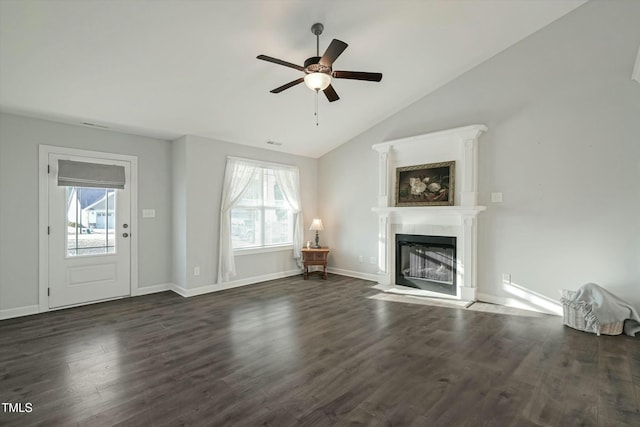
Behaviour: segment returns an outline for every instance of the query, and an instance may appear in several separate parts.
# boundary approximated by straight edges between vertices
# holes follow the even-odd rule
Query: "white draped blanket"
[[[579,308],[585,313],[586,327],[587,330],[599,333],[602,326],[618,322],[624,322],[624,334],[631,336],[635,336],[635,334],[640,332],[640,317],[634,307],[619,298],[610,292],[596,284],[592,283],[587,283],[576,291],[564,291],[561,302],[577,309]]]

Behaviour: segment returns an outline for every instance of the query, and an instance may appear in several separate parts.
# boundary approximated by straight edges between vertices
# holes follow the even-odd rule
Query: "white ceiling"
[[[319,1],[284,0],[148,1],[1,1],[0,6],[0,107],[2,111],[72,123],[91,122],[114,130],[169,139],[188,134],[283,151],[313,157],[321,156],[475,66],[579,6],[584,0],[543,0]],[[350,45],[334,64],[336,70],[383,72],[382,83],[336,80],[333,84],[341,99],[329,105],[322,93],[319,98],[319,127],[314,124],[315,95],[302,84],[276,95],[268,91],[303,75],[299,71],[255,59],[261,53],[301,65],[307,57],[315,56],[315,37],[309,29],[314,22],[322,22],[326,28],[320,39],[321,54],[334,37]],[[266,145],[266,141],[277,141],[281,146]]]

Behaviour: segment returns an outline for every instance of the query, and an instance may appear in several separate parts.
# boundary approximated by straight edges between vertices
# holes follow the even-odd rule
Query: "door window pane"
[[[67,256],[78,256],[111,253],[116,253],[116,241],[115,236],[116,226],[116,199],[115,195],[117,190],[111,189],[76,187],[66,187],[67,227],[66,240]]]

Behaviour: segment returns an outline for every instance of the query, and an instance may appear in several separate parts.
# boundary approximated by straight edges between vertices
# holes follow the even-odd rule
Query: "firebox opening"
[[[396,234],[396,284],[402,285],[449,295],[456,295],[456,237],[418,235]]]

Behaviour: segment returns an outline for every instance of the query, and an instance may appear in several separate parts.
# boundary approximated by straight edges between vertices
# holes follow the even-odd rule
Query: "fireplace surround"
[[[395,246],[396,260],[395,279],[397,284],[450,295],[456,295],[456,237],[423,235],[396,234],[396,242]]]
[[[487,207],[477,205],[477,179],[478,141],[481,134],[488,129],[483,125],[472,125],[376,144],[371,147],[379,153],[378,205],[372,208],[379,218],[378,281],[381,289],[393,291],[401,290],[408,284],[402,282],[397,270],[404,268],[397,263],[396,235],[436,236],[455,240],[453,285],[446,288],[446,292],[436,286],[413,286],[406,288],[419,295],[452,298],[470,301],[476,300],[477,215]],[[422,164],[444,162],[455,161],[455,189],[453,206],[395,206],[395,188],[396,168]]]

